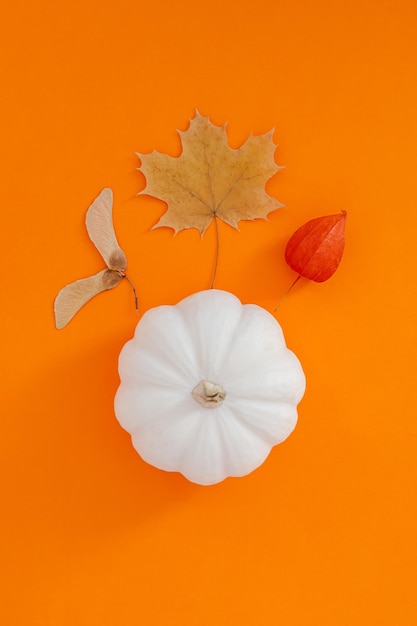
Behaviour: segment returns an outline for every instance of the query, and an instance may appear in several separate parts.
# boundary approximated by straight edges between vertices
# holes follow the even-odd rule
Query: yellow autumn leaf
[[[180,156],[174,157],[154,151],[149,154],[137,153],[142,163],[140,168],[146,179],[146,185],[141,194],[151,195],[167,203],[168,209],[154,227],[171,227],[176,232],[188,228],[197,228],[203,236],[213,218],[219,218],[236,229],[239,220],[252,220],[258,218],[265,218],[271,211],[284,206],[265,192],[265,184],[280,168],[274,161],[275,144],[272,139],[273,130],[263,135],[251,136],[237,149],[233,149],[229,146],[225,126],[220,127],[212,124],[210,120],[197,112],[186,131],[179,131],[182,145],[182,152]]]

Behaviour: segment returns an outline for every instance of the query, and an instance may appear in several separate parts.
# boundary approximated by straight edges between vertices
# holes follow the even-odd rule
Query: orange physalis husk
[[[296,230],[288,242],[285,251],[285,259],[289,266],[301,276],[317,282],[323,282],[327,280],[334,274],[340,263],[343,254],[345,238],[344,233],[347,213],[343,211],[338,214],[319,217],[309,221]]]

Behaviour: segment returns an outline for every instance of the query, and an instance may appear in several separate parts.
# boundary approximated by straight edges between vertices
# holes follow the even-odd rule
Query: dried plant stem
[[[293,288],[301,277],[299,274],[290,286],[287,291],[282,297],[274,310],[274,312],[276,312],[286,299]]]
[[[139,310],[138,302],[138,298],[135,286],[134,284],[128,276],[124,273],[122,273],[122,277],[125,278],[131,287],[133,291],[135,303],[135,308],[137,313]]]
[[[220,246],[220,237],[218,220],[217,215],[214,215],[215,226],[216,236],[216,244],[215,261],[214,265],[213,276],[211,285],[211,289],[214,289],[214,285],[217,273],[219,256]]]

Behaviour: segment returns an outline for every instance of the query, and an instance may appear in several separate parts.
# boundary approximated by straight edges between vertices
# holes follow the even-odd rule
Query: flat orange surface
[[[416,565],[417,548],[416,267],[417,15],[415,0],[334,2],[330,0],[178,1],[108,0],[15,0],[3,8],[1,27],[1,248],[3,257],[1,463],[1,582],[0,623],[9,626],[189,626],[281,624],[287,626],[409,626],[417,622]],[[221,223],[222,248],[216,286],[272,310],[295,276],[282,259],[286,242],[296,228],[312,217],[348,210],[347,244],[340,270],[325,284],[300,282],[277,314],[291,349],[299,356],[307,376],[307,392],[300,406],[297,430],[252,474],[207,488],[191,484],[180,475],[162,472],[142,462],[113,415],[113,398],[118,385],[117,356],[138,322],[127,281],[90,302],[63,331],[54,329],[53,301],[61,286],[104,267],[84,228],[85,210],[104,186],[115,190],[115,226],[139,294],[141,312],[210,286],[214,255],[214,230],[211,226],[202,242],[196,231],[149,230],[165,209],[162,202],[137,195],[144,183],[135,152],[159,151],[178,155],[180,146],[176,128],[185,129],[196,108],[218,125],[227,122],[230,142],[235,148],[249,135],[275,130],[277,163],[287,166],[268,183],[268,191],[286,205],[265,221],[241,222],[240,233]]]

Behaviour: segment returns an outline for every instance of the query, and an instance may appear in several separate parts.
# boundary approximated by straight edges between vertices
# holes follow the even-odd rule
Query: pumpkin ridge
[[[162,359],[163,363],[168,363],[174,372],[182,371],[182,375],[187,378],[195,376],[195,370],[197,367],[197,357],[196,352],[191,343],[189,330],[183,319],[181,312],[174,306],[164,305],[155,309],[154,308],[152,317],[142,318],[144,322],[139,332],[135,333],[133,340],[134,344],[136,350],[140,350],[140,354],[145,356],[145,353],[153,361]],[[157,335],[157,340],[150,341],[147,337]],[[175,343],[175,338],[180,336],[180,346]],[[171,332],[173,327],[177,328],[176,333]],[[191,345],[190,349],[187,351],[184,346]],[[154,332],[154,327],[158,327],[158,333]],[[158,314],[163,320],[161,325],[161,319],[157,319]],[[178,330],[178,323],[182,326]]]
[[[136,403],[129,401],[131,397],[136,395],[135,390],[136,384],[130,385],[126,382],[123,389],[118,389],[115,398],[115,407],[118,418],[122,426],[132,435],[141,431],[144,426],[150,422],[155,422],[169,419],[165,407],[152,411],[146,410],[145,405],[142,407]],[[170,404],[170,409],[173,412],[183,405],[185,396],[180,397],[175,402],[175,394],[173,400]],[[136,425],[125,428],[125,424],[132,422],[132,417]],[[152,392],[152,388],[148,388]],[[128,409],[124,408],[128,405]]]
[[[287,420],[285,425],[287,433],[283,436],[278,436],[269,432],[266,423],[263,427],[259,422],[259,418],[252,421],[248,415],[253,414],[252,410],[247,412],[231,404],[230,409],[237,421],[255,436],[272,447],[278,443],[282,442],[289,436],[296,426],[297,418],[296,410],[294,413],[293,419],[295,420],[290,429],[288,430],[289,425]],[[282,412],[280,416],[279,408],[285,407],[293,411],[293,405],[288,402],[272,403],[270,404],[274,406],[278,405],[275,415],[274,421],[277,423],[282,420]]]
[[[219,428],[222,433],[221,439],[223,446],[225,458],[228,458],[233,452],[233,463],[229,464],[228,475],[237,477],[247,473],[247,467],[250,466],[250,471],[260,466],[270,453],[272,446],[271,442],[259,437],[257,433],[250,432],[236,416],[232,407],[228,405],[229,415],[220,421]],[[230,426],[234,429],[239,428],[237,437],[236,432],[230,433]],[[235,469],[230,469],[230,465],[234,465]],[[256,443],[253,438],[254,433],[256,437]],[[240,468],[237,471],[236,467]]]
[[[198,372],[199,380],[205,379],[208,380],[217,379],[216,383],[222,385],[221,377],[220,373],[226,358],[233,349],[233,344],[241,322],[242,314],[242,306],[238,298],[232,294],[226,291],[214,289],[209,289],[193,295],[200,295],[200,302],[198,302],[198,312],[206,310],[206,305],[205,300],[209,301],[213,299],[213,295],[219,299],[218,303],[221,308],[226,297],[230,303],[239,304],[238,318],[233,320],[233,329],[226,338],[222,335],[223,342],[221,360],[219,358],[219,353],[217,350],[216,355],[219,360],[216,364],[215,371],[209,369],[205,362],[206,361],[208,349],[212,347],[208,344],[208,338],[207,333],[201,332],[204,330],[199,327],[193,332],[189,330],[192,326],[187,318],[190,311],[187,305],[193,296],[190,296],[177,305],[182,313],[185,325],[189,333],[190,338],[196,346],[194,352],[198,361]]]
[[[198,406],[195,410],[190,409],[188,397],[183,397],[176,405],[172,407],[172,411],[169,415],[163,414],[150,416],[143,423],[144,428],[135,429],[135,436],[138,437],[138,444],[137,449],[140,449],[140,453],[143,459],[147,460],[147,437],[154,435],[156,430],[160,430],[158,438],[159,443],[168,448],[171,457],[174,456],[179,460],[182,458],[183,452],[187,447],[188,436],[195,437],[199,429],[202,422],[199,418],[199,410]],[[187,437],[183,438],[182,445],[178,445],[176,437],[176,432],[179,427],[186,431]],[[164,463],[160,461],[160,466]],[[177,469],[174,471],[181,471]]]
[[[133,345],[132,349],[133,353],[133,358],[137,357],[134,370],[133,372],[124,372],[124,368],[121,366],[121,373],[124,379],[138,382],[149,383],[153,383],[155,379],[155,374],[157,374],[161,384],[179,387],[177,386],[186,382],[192,374],[188,369],[176,367],[175,363],[167,362],[162,367],[159,355],[152,354],[152,350],[146,349],[139,349]]]
[[[222,370],[221,374],[226,379],[230,377],[233,381],[239,376],[251,378],[251,373],[258,362],[261,367],[265,367],[266,360],[271,360],[270,366],[272,367],[277,359],[277,350],[279,347],[282,357],[288,349],[286,346],[282,331],[277,327],[277,323],[273,316],[256,305],[248,304],[242,306],[241,314],[239,324],[232,338],[231,345],[222,364]],[[242,349],[245,345],[250,343],[247,336],[252,333],[254,329],[260,320],[266,320],[269,325],[269,329],[272,336],[265,350],[252,353],[250,359],[238,359],[234,358],[234,353]],[[251,343],[251,349],[255,350],[256,344]],[[254,320],[254,314],[259,317]]]
[[[219,444],[221,440],[219,438],[219,424],[221,421],[221,412],[224,406],[220,406],[218,411],[211,413],[209,419],[202,419],[196,424],[194,445],[190,448],[184,447],[179,471],[190,480],[199,484],[212,484],[217,483],[223,480],[227,477],[227,470],[225,466],[225,456],[224,451]],[[213,433],[216,435],[216,445],[212,445]],[[206,413],[205,409],[201,408],[196,410]],[[210,463],[206,462],[208,457],[212,458]]]

